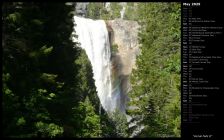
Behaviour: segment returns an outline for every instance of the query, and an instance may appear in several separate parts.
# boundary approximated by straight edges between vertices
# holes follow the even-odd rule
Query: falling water
[[[121,11],[120,12],[121,19],[123,19],[125,11],[125,6],[123,6]]]
[[[102,20],[95,20],[74,16],[74,20],[76,25],[74,28],[78,36],[77,40],[73,38],[76,43],[77,41],[81,43],[81,48],[83,48],[86,52],[89,59],[91,63],[93,72],[93,77],[95,81],[96,90],[102,106],[107,112],[112,112],[116,109],[120,110],[120,111],[124,112],[123,105],[122,105],[120,100],[121,100],[120,90],[119,86],[114,86],[114,78],[112,78],[112,72],[110,59],[111,59],[110,45],[109,40],[108,33],[105,22]]]

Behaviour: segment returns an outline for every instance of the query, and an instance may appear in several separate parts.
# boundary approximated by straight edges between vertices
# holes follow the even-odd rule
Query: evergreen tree
[[[129,109],[129,114],[133,115],[133,120],[136,119],[142,118],[138,125],[144,124],[144,128],[139,137],[171,137],[180,136],[180,91],[180,3],[143,3],[139,5],[139,21],[142,26],[140,33],[139,32],[141,54],[137,58],[137,69],[133,70],[131,78],[132,88],[130,95],[131,100],[129,105],[137,109]]]
[[[105,3],[99,3],[101,2],[96,3],[96,2],[94,3],[89,3],[87,6],[87,18],[95,19],[112,20],[116,18],[120,18],[120,12],[122,8],[122,7],[119,3],[115,2],[112,2],[110,5],[110,9],[112,10],[107,10],[105,6]]]
[[[76,90],[75,86],[77,82],[76,75],[78,68],[73,64],[73,60],[78,56],[78,50],[72,48],[76,45],[70,38],[73,26],[71,11],[73,11],[74,5],[69,6],[62,3],[34,3],[12,2],[3,3],[2,9],[3,13],[2,17],[3,21],[3,66],[4,68],[3,73],[4,77],[3,82],[3,111],[4,113],[3,118],[4,136],[17,137],[35,137],[39,136],[44,137],[50,137],[61,136],[63,132],[63,124],[67,123],[69,119],[69,114],[72,107],[75,103],[75,97]]]
[[[73,108],[74,114],[73,118],[75,123],[72,124],[76,125],[74,126],[80,129],[76,129],[75,136],[78,137],[90,138],[91,137],[100,137],[101,135],[100,121],[100,117],[95,113],[95,110],[90,101],[88,97],[87,96],[84,102],[80,102],[78,107],[77,108]]]
[[[32,2],[28,3],[20,2],[5,2],[2,6],[3,35],[2,39],[3,61],[3,72],[2,77],[3,87],[2,91],[3,95],[3,135],[7,137],[113,137],[129,137],[128,126],[126,116],[117,112],[109,114],[99,109],[100,105],[96,92],[91,65],[85,52],[78,47],[78,43],[72,41],[74,21],[72,19],[74,12],[75,3],[42,3]],[[180,4],[176,3],[139,3],[132,9],[132,3],[127,4],[127,11],[125,18],[139,21],[142,27],[139,35],[141,46],[141,53],[137,60],[137,69],[133,71],[131,78],[132,86],[130,106],[138,109],[129,109],[127,113],[133,116],[133,120],[140,119],[139,123],[145,126],[139,137],[157,137],[180,136]],[[119,18],[122,7],[117,3],[111,3],[111,11],[107,11],[103,3],[90,3],[88,7],[88,17],[95,19],[112,19]],[[116,45],[113,50],[116,51]]]

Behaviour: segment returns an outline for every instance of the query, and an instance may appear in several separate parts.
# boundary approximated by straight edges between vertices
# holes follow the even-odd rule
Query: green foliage
[[[127,138],[128,136],[128,125],[127,121],[126,116],[117,110],[115,112],[107,114],[102,114],[100,115],[101,119],[101,123],[102,137],[105,138]]]
[[[2,26],[4,37],[2,38],[3,42],[3,112],[3,126],[4,128],[3,135],[7,137],[54,137],[64,135],[63,126],[72,118],[64,116],[71,116],[72,107],[76,105],[76,100],[80,100],[79,98],[75,98],[79,88],[75,88],[77,83],[76,74],[78,70],[73,62],[78,56],[79,50],[72,48],[77,45],[70,40],[73,27],[72,15],[69,13],[75,9],[73,9],[74,5],[69,6],[62,3],[35,3],[13,2],[3,3],[2,9],[3,13],[2,17],[3,21],[3,26]]]
[[[110,117],[115,126],[116,137],[120,137],[124,138],[128,137],[128,127],[127,120],[125,114],[120,113],[117,109],[113,114],[110,114]]]
[[[101,3],[89,3],[87,7],[88,11],[87,9],[87,17],[94,19],[99,19],[100,17],[101,10],[103,9],[103,4]]]
[[[122,6],[118,4],[120,3],[114,2],[113,1],[110,5],[111,9],[109,12],[105,7],[105,3],[96,2],[94,3],[89,3],[87,7],[87,17],[93,19],[98,19],[111,20],[116,18],[120,18],[120,12],[122,8]]]
[[[139,36],[139,40],[141,44],[141,54],[137,58],[137,69],[133,71],[131,78],[132,87],[133,89],[130,94],[131,99],[130,105],[138,107],[140,109],[133,110],[129,110],[128,113],[134,116],[143,116],[143,120],[139,124],[143,124],[145,127],[141,134],[137,137],[180,137],[180,95],[180,31],[180,3],[139,3],[138,8],[139,22],[142,26]]]
[[[55,78],[58,76],[54,74],[42,73],[43,74],[39,77],[44,81],[52,83],[55,83]]]
[[[51,137],[56,137],[58,135],[62,135],[63,131],[63,128],[53,123],[47,124],[48,123],[44,123],[40,121],[41,122],[37,122],[35,125],[38,131],[38,132],[42,134],[42,137],[49,137],[53,138]]]
[[[27,121],[23,118],[25,117],[20,117],[17,122],[16,125],[24,125],[26,122]]]
[[[110,6],[111,6],[111,19],[120,18],[120,12],[122,8],[123,7],[116,2],[112,2]]]
[[[118,51],[118,45],[116,44],[114,44],[111,46],[112,50],[111,52],[113,53],[117,53]]]
[[[138,12],[139,14],[138,9],[138,5],[139,3],[128,2],[126,6],[125,12],[124,15],[124,19],[127,20],[132,20],[137,21],[139,18]]]
[[[88,58],[84,50],[81,50],[80,53],[79,57],[74,61],[75,64],[80,67],[80,69],[78,73],[77,72],[77,76],[80,81],[80,82],[77,83],[77,85],[80,89],[80,95],[78,95],[82,97],[82,100],[84,100],[86,96],[88,96],[96,111],[97,112],[98,112],[99,104],[100,106],[99,101],[96,91],[95,83],[94,83],[92,67]]]
[[[44,55],[48,55],[52,52],[53,48],[53,46],[47,48],[46,45],[42,47],[41,46],[40,50]]]
[[[100,137],[101,135],[100,121],[100,117],[99,116],[95,114],[95,110],[90,101],[88,97],[87,97],[84,102],[79,102],[79,104],[78,108],[73,108],[73,110],[75,113],[74,118],[73,118],[76,123],[76,126],[80,129],[75,133],[77,133],[76,136],[79,137],[89,138],[92,137]]]
[[[6,18],[6,20],[8,20],[14,23],[19,22],[21,19],[21,14],[19,12],[15,12],[11,14],[9,14]]]
[[[85,52],[77,47],[79,43],[74,43],[71,39],[73,28],[72,14],[76,4],[53,3],[39,3],[9,2],[2,5],[2,20],[3,24],[2,28],[4,36],[2,37],[3,63],[2,85],[3,101],[3,135],[6,137],[27,138],[35,137],[128,137],[128,126],[126,116],[117,112],[109,115],[99,109],[100,104],[96,92],[91,65]],[[125,18],[138,21],[142,26],[139,36],[141,44],[141,53],[137,60],[137,69],[133,71],[131,79],[133,89],[130,94],[131,101],[130,105],[139,107],[139,110],[127,110],[130,115],[141,115],[145,117],[140,123],[144,124],[145,128],[139,137],[153,136],[157,137],[180,136],[180,4],[172,3],[139,3],[135,6],[132,2],[127,4]],[[103,3],[90,3],[88,6],[88,17],[95,19],[114,19],[120,17],[120,11],[122,7],[117,3],[111,3],[111,11],[106,10]],[[112,53],[117,53],[117,46],[116,44],[112,46]],[[74,33],[73,37],[78,37]]]

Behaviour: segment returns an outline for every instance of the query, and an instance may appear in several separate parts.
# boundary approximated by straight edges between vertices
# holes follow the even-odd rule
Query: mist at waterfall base
[[[125,106],[123,102],[121,102],[121,92],[120,88],[119,83],[117,83],[115,78],[113,78],[112,72],[111,55],[109,38],[107,29],[106,24],[103,20],[93,20],[91,19],[74,16],[74,18],[75,24],[74,29],[79,38],[73,38],[73,41],[81,43],[80,47],[85,50],[89,60],[90,60],[92,67],[93,73],[93,77],[94,79],[98,97],[103,108],[106,112],[111,113],[115,111],[116,109],[120,111],[121,112],[125,113]]]

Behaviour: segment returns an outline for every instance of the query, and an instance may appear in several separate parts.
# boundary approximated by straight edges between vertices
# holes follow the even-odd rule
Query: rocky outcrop
[[[130,83],[130,76],[132,69],[136,67],[135,66],[136,57],[139,53],[138,33],[139,27],[140,27],[136,21],[125,20],[119,19],[114,19],[116,20],[112,20],[106,21],[107,26],[109,34],[110,40],[111,45],[116,44],[118,47],[118,52],[114,54],[112,54],[112,68],[113,73],[117,73],[115,77],[119,79],[122,95],[120,96],[123,96],[122,99],[124,103],[128,100],[127,95],[131,88]]]
[[[140,26],[138,24],[136,21],[124,20],[120,19],[116,19],[114,20],[110,20],[106,22],[108,27],[108,32],[109,30],[111,44],[117,44],[118,46],[118,52],[116,55],[120,57],[121,65],[122,65],[121,74],[128,75],[132,72],[131,71],[135,64],[135,60],[136,56],[139,52],[138,34],[138,30]]]
[[[140,27],[136,21],[124,20],[120,19],[116,19],[114,20],[110,20],[106,22],[108,26],[112,28],[114,33],[113,43],[116,43],[118,46],[128,48],[132,48],[138,46],[138,31],[139,27]]]

